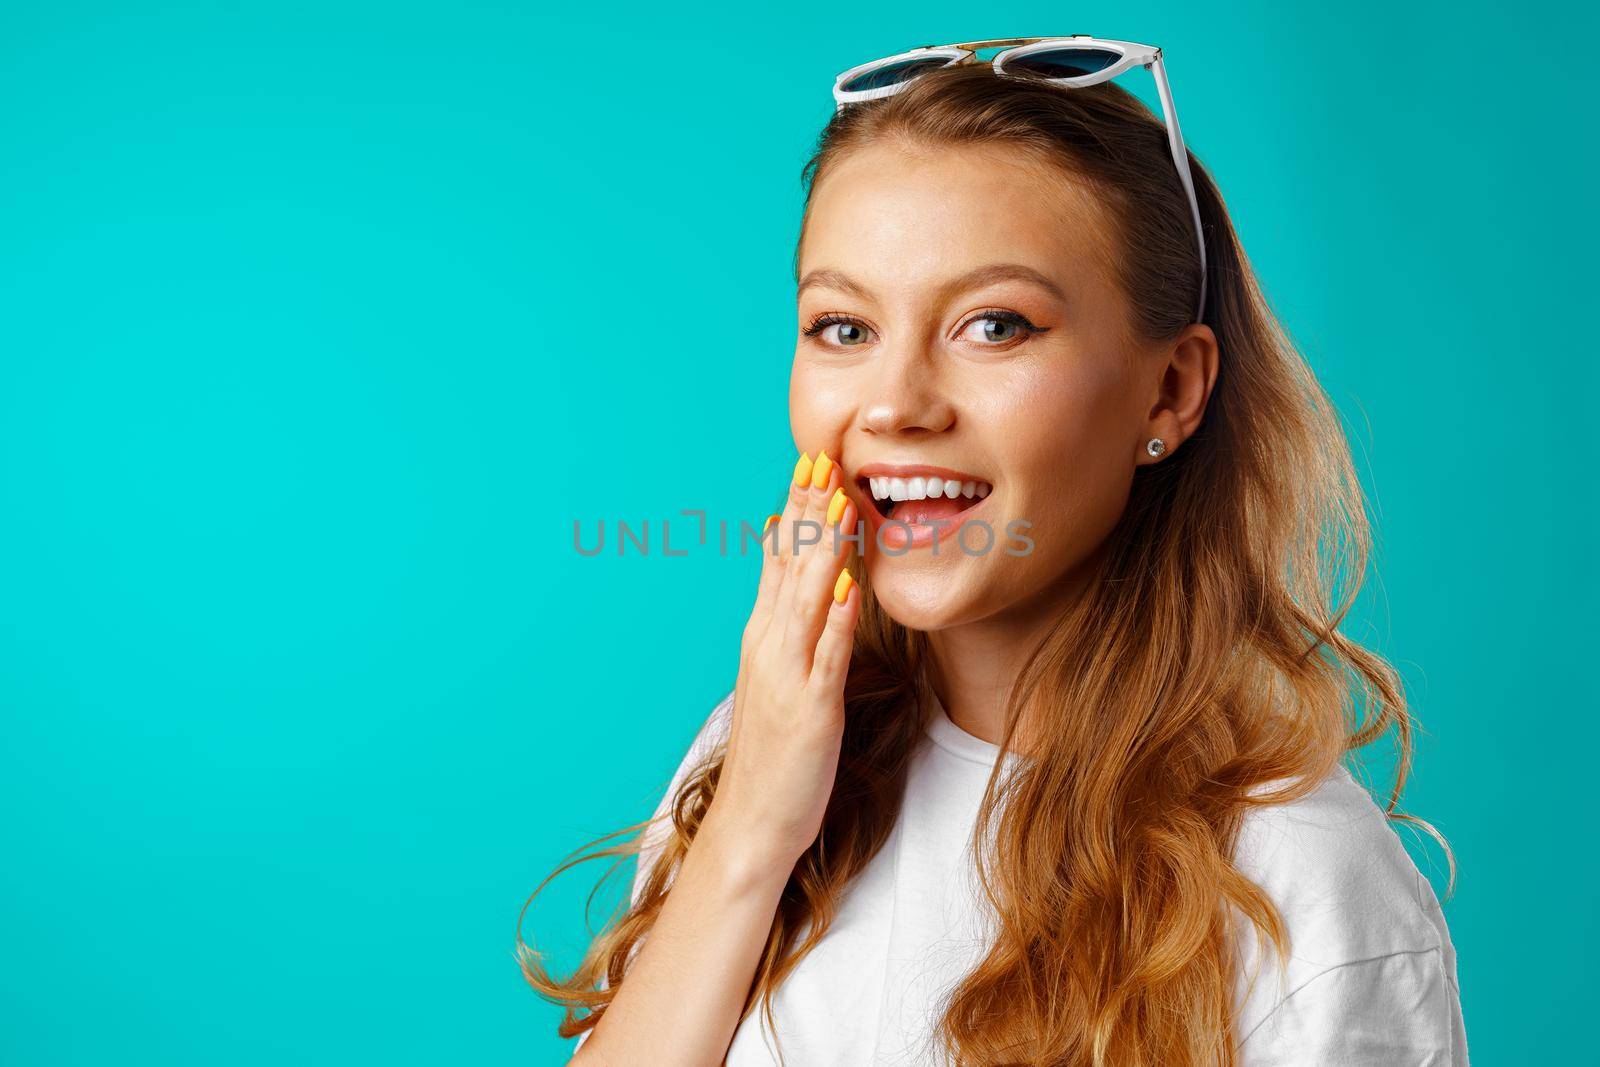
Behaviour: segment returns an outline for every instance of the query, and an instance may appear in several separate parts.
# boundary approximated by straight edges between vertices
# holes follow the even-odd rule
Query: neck
[[[1084,595],[1096,567],[1091,559],[1051,586],[997,614],[973,622],[928,632],[928,679],[951,721],[969,734],[998,745],[1004,732],[1008,703],[1027,658],[1073,604]],[[1026,722],[1021,722],[1011,747],[1024,755],[1029,749]]]

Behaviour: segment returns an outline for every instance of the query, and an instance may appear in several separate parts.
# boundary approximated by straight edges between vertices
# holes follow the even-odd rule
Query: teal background
[[[684,558],[580,558],[571,547],[572,519],[652,522],[702,507],[713,521],[763,517],[794,458],[785,415],[800,165],[828,113],[837,70],[915,44],[1014,34],[1088,32],[1163,45],[1185,135],[1219,181],[1269,296],[1347,418],[1379,528],[1375,578],[1346,630],[1395,659],[1425,730],[1407,805],[1447,833],[1460,857],[1460,887],[1449,905],[1474,1063],[1570,1063],[1592,1051],[1586,1019],[1599,864],[1582,831],[1593,821],[1595,530],[1593,461],[1594,65],[1583,54],[1596,20],[1576,4],[1141,5],[820,4],[778,9],[598,5],[554,14],[515,4],[68,4],[6,5],[0,27],[0,701],[5,738],[0,760],[0,1060],[7,1064],[562,1063],[556,1011],[524,987],[510,951],[522,900],[572,847],[645,816],[704,713],[730,686],[756,560],[722,557],[673,530]],[[564,967],[575,959],[594,863],[554,883],[524,926]],[[742,96],[714,96],[730,69],[755,65],[762,81]],[[1439,854],[1417,844],[1418,861],[1443,885]],[[1123,81],[1153,103],[1147,73]]]

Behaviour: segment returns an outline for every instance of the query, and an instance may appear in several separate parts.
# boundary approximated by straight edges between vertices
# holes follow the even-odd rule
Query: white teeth
[[[880,476],[868,478],[871,496],[876,500],[898,501],[964,497],[970,499],[981,499],[987,496],[993,487],[982,481],[959,481],[935,476],[904,478]]]

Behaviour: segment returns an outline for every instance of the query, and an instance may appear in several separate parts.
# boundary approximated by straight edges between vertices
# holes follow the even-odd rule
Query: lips
[[[857,471],[856,483],[863,496],[873,502],[868,517],[875,531],[891,521],[896,524],[882,530],[883,541],[887,546],[906,545],[913,547],[932,542],[936,535],[941,543],[954,535],[959,524],[977,510],[992,491],[992,483],[974,474],[949,468],[918,465],[867,464]]]

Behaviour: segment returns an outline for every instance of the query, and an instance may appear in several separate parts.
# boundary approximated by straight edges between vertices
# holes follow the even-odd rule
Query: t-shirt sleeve
[[[670,783],[658,802],[653,815],[654,823],[641,834],[641,848],[632,889],[632,902],[637,903],[650,870],[672,832],[671,819],[661,820],[668,812],[677,793],[695,767],[719,745],[728,739],[735,694],[730,692],[710,712],[674,773]]]
[[[1359,1067],[1469,1067],[1458,992],[1440,948],[1423,951],[1400,952],[1329,968],[1300,985],[1240,1042],[1241,1067],[1296,1067],[1306,1064],[1335,1064]]]
[[[731,692],[713,708],[680,762],[653,813],[653,820],[658,820],[668,812],[679,789],[698,764],[729,736],[735,694]],[[654,822],[641,834],[641,849],[631,891],[631,902],[637,903],[645,880],[672,829],[669,822]],[[575,1054],[593,1030],[585,1030],[576,1037],[571,1054]],[[602,974],[601,989],[608,987]]]

